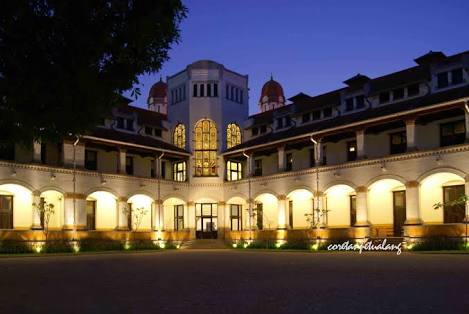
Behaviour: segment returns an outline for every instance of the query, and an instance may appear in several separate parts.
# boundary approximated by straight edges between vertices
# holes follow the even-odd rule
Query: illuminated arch
[[[241,144],[241,133],[240,128],[237,124],[233,123],[229,123],[227,127],[227,139],[226,137],[227,143],[227,149],[231,148],[237,145]]]
[[[208,119],[202,119],[197,122],[194,127],[195,137],[195,176],[217,176],[217,129],[214,122]]]
[[[173,137],[173,141],[174,145],[182,149],[185,149],[186,143],[185,127],[184,124],[178,123],[180,124],[177,124],[174,130]]]

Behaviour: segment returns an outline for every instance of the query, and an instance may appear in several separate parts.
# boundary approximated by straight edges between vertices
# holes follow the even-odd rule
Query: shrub
[[[439,237],[431,237],[423,240],[415,244],[412,248],[412,250],[417,251],[424,251],[445,250],[460,250],[464,248],[464,243],[461,238]]]
[[[85,252],[100,251],[106,251],[123,250],[124,248],[124,243],[120,241],[112,240],[107,240],[87,239],[83,239],[79,241],[80,252],[81,251]]]
[[[31,246],[28,242],[24,241],[4,240],[0,242],[0,254],[13,254],[28,253],[32,253],[33,251],[32,247]]]

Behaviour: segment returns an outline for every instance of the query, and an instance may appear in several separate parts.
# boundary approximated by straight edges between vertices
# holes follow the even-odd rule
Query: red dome
[[[269,102],[272,101],[278,102],[280,95],[284,100],[284,94],[282,86],[276,81],[271,77],[271,79],[264,84],[262,88],[260,99],[260,102],[264,102],[263,101],[264,96],[267,96]]]
[[[167,84],[161,80],[161,77],[159,81],[152,86],[149,92],[149,97],[158,98],[163,98],[167,96]]]

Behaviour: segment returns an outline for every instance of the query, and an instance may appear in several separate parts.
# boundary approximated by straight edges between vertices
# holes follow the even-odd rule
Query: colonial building
[[[373,79],[361,73],[345,80],[342,88],[319,95],[298,94],[286,100],[281,85],[272,78],[264,84],[259,100],[260,113],[248,116],[248,76],[239,74],[213,61],[203,60],[192,63],[183,70],[156,83],[150,90],[147,110],[124,103],[116,108],[90,133],[56,143],[34,143],[30,149],[18,145],[2,148],[0,166],[0,238],[5,239],[41,239],[44,219],[36,208],[53,204],[55,209],[48,226],[55,237],[80,238],[92,237],[125,239],[133,228],[141,238],[168,239],[220,238],[228,241],[251,238],[289,240],[312,238],[353,238],[394,236],[411,238],[435,235],[462,236],[469,216],[465,206],[447,204],[464,194],[469,194],[469,51],[450,56],[437,52],[431,52],[415,59],[416,66]],[[137,225],[130,213],[138,209],[145,213]],[[434,204],[442,202],[447,205],[434,210]]]

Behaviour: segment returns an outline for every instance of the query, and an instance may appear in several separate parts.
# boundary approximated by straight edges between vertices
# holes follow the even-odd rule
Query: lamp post
[[[76,140],[73,144],[73,191],[73,231],[76,232],[76,147],[80,139],[78,135],[74,135],[76,136]]]
[[[252,238],[252,197],[251,184],[252,168],[252,164],[251,157],[243,151],[243,155],[247,158],[248,166],[248,202],[249,222],[249,239],[251,242]]]

